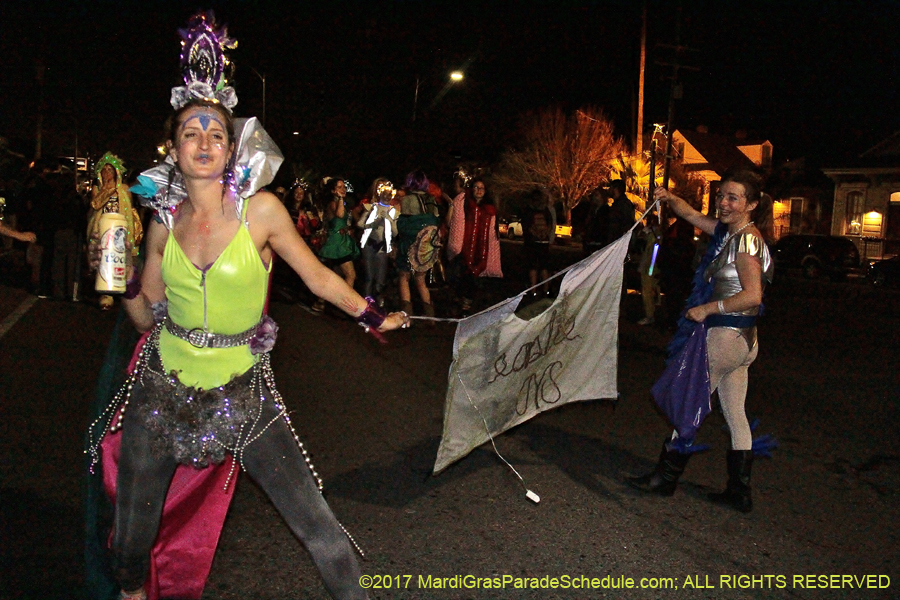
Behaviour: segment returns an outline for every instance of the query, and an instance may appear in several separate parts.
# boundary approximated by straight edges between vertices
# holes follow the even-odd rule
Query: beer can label
[[[101,254],[100,265],[98,269],[95,288],[97,292],[114,293],[123,293],[126,288],[127,257],[126,251],[127,228],[121,223],[114,223],[102,232],[100,240]]]

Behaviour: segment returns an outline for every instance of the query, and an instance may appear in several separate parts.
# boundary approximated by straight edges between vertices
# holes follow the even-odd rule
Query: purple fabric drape
[[[655,401],[677,432],[679,437],[688,440],[693,440],[701,424],[711,410],[710,397],[710,382],[706,338],[706,326],[702,323],[694,323],[693,329],[683,347],[669,361],[661,376],[651,389],[651,393]]]

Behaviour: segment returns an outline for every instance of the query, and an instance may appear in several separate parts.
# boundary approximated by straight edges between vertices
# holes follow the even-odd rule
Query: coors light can
[[[126,244],[127,234],[127,223],[125,217],[119,213],[112,212],[102,214],[99,221],[101,258],[96,278],[95,287],[96,291],[106,294],[115,293],[122,293],[126,290],[127,252]]]

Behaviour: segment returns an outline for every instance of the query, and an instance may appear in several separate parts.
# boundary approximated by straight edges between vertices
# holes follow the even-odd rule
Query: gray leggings
[[[366,275],[365,286],[364,290],[366,296],[373,296],[373,292],[380,297],[385,288],[389,258],[388,254],[375,248],[376,244],[371,242],[368,245],[363,247],[362,252],[365,265]]]
[[[361,573],[354,551],[345,533],[324,499],[286,422],[279,417],[261,437],[249,444],[243,451],[243,463],[247,473],[266,493],[289,527],[305,546],[318,570],[329,593],[336,599],[368,598],[366,592],[358,584]],[[177,465],[172,457],[155,457],[151,450],[150,441],[152,435],[137,418],[126,416],[122,435],[112,549],[115,576],[124,590],[133,590],[143,586],[149,570],[149,555],[156,538],[166,494]],[[267,423],[277,415],[272,400],[266,399],[260,423]]]

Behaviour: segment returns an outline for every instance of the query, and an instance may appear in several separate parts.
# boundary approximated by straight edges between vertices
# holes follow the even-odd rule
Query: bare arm
[[[762,302],[762,272],[761,263],[759,259],[746,253],[738,253],[735,263],[742,291],[722,301],[723,308],[725,313],[736,313],[759,306]],[[687,318],[694,321],[703,322],[710,314],[719,314],[718,302],[710,302],[690,309],[686,314]]]
[[[334,206],[333,213],[337,218],[343,218],[346,213],[346,203],[344,199],[340,198],[335,198],[332,202]]]
[[[137,274],[137,267],[131,263],[131,243],[125,243],[128,250],[126,254],[129,262],[128,277],[129,282],[136,274],[141,279],[141,292],[133,299],[122,298],[123,306],[130,319],[137,329],[142,333],[150,330],[154,325],[152,310],[152,304],[166,300],[165,291],[161,270],[162,256],[169,233],[163,224],[153,219],[147,232],[146,256],[142,271]],[[98,240],[91,239],[88,246],[88,263],[91,270],[96,271],[100,263],[101,251]]]
[[[153,316],[151,306],[166,299],[161,267],[163,253],[169,232],[164,225],[152,219],[147,233],[146,254],[143,270],[139,275],[141,280],[141,292],[133,299],[123,299],[123,306],[134,325],[141,332],[146,332],[154,326]]]
[[[672,193],[668,190],[660,186],[655,189],[654,199],[667,202],[675,214],[689,222],[695,227],[710,235],[713,235],[718,221],[714,218],[704,215],[692,207],[685,201]]]
[[[353,316],[357,316],[367,307],[367,302],[340,277],[321,263],[304,242],[293,225],[285,207],[271,193],[264,192],[254,195],[248,211],[252,238],[257,242],[257,236],[263,236],[273,251],[288,263],[315,295],[328,301]],[[405,321],[400,313],[392,313],[385,321],[380,330],[384,331],[400,327]]]
[[[7,226],[0,222],[0,235],[4,235],[25,242],[30,242],[32,243],[36,241],[36,235],[32,232],[21,232]]]

